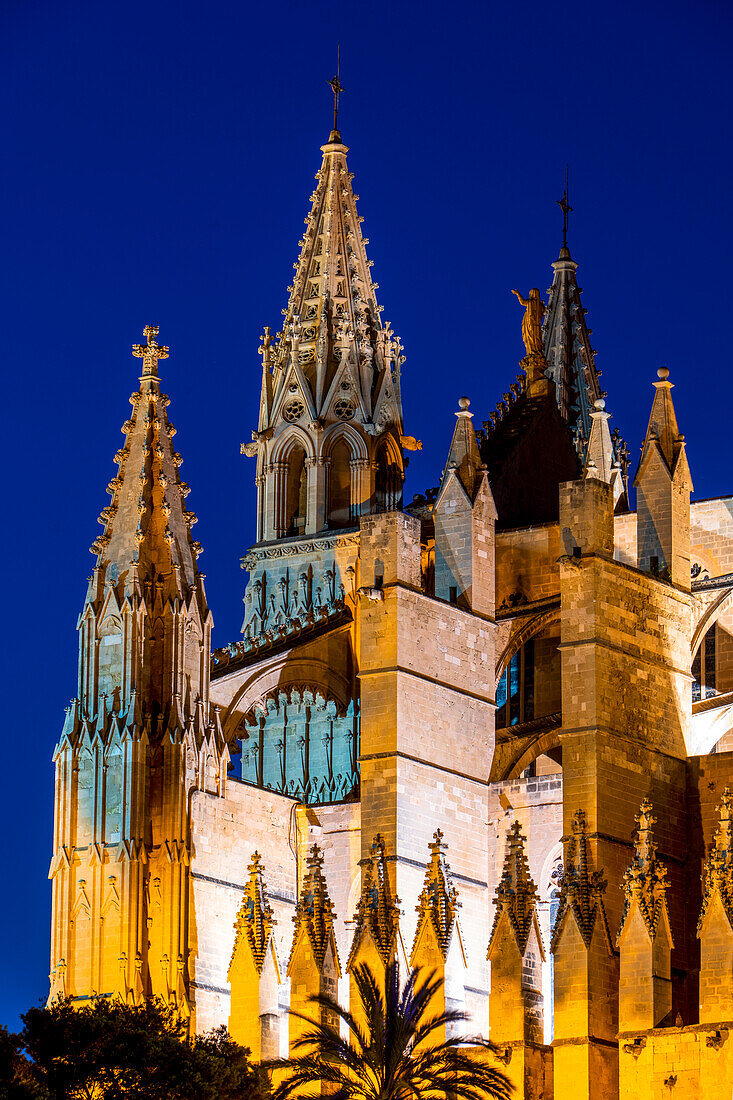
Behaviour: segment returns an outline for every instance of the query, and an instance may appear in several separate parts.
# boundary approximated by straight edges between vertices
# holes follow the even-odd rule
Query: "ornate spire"
[[[331,946],[336,967],[340,974],[337,947],[334,934],[334,923],[333,904],[329,895],[323,869],[323,854],[318,845],[314,844],[308,854],[306,860],[306,870],[293,919],[295,931],[291,955],[291,962],[300,933],[304,932],[310,943],[318,969],[322,970],[329,945]]]
[[[589,869],[586,830],[586,819],[584,811],[578,809],[573,818],[571,837],[565,838],[567,843],[564,870],[560,885],[560,901],[556,919],[552,932],[551,948],[554,953],[566,915],[572,913],[586,947],[590,945],[596,921],[600,921],[608,952],[612,953],[611,939],[603,899],[607,884],[602,871]]]
[[[361,424],[370,435],[391,428],[399,444],[403,432],[399,373],[404,360],[400,341],[382,320],[364,237],[346,159],[347,149],[335,127],[323,149],[323,159],[300,247],[283,325],[270,359],[272,398],[262,399],[258,439],[282,420],[312,430],[340,421]],[[342,89],[337,76],[332,83],[336,100]]]
[[[167,595],[180,595],[183,589],[193,590],[199,577],[196,561],[202,547],[192,539],[191,528],[198,518],[184,504],[189,487],[180,481],[179,468],[182,461],[172,442],[176,430],[167,419],[168,396],[160,391],[157,362],[168,357],[169,349],[156,343],[158,326],[145,326],[146,343],[133,345],[133,355],[144,360],[139,389],[130,398],[134,414],[122,426],[126,441],[115,457],[119,470],[106,489],[113,499],[98,518],[105,531],[93,544],[90,551],[97,556],[97,581],[123,579],[126,593],[137,583],[152,579],[163,582]]]
[[[668,926],[666,892],[669,887],[666,866],[656,858],[657,847],[652,830],[657,819],[653,816],[652,803],[645,798],[635,818],[636,824],[634,839],[635,854],[632,862],[624,875],[624,905],[617,940],[618,945],[634,904],[638,908],[651,940],[655,937],[660,920],[665,920]]]
[[[537,887],[531,877],[525,851],[525,840],[519,821],[515,820],[508,831],[505,857],[502,874],[494,896],[496,910],[489,943],[488,958],[492,955],[492,950],[502,917],[506,916],[514,934],[520,955],[524,955],[532,928],[535,928],[537,939],[542,952],[542,940],[536,913]]]
[[[592,330],[587,327],[580,289],[576,280],[577,263],[573,260],[565,243],[557,261],[553,263],[554,275],[543,323],[543,347],[548,366],[548,373],[555,383],[556,398],[562,415],[583,443],[587,443],[591,428],[591,411],[596,401],[603,396],[595,363],[595,354],[590,341]]]
[[[413,946],[413,956],[426,923],[431,925],[444,959],[447,959],[453,931],[457,923],[457,913],[460,903],[456,890],[451,881],[450,873],[445,857],[447,846],[443,841],[443,832],[439,829],[435,831],[433,841],[429,843],[430,857],[426,870],[423,887],[416,910],[418,914],[418,921]]]
[[[271,939],[273,928],[276,922],[268,900],[260,853],[255,851],[248,867],[249,879],[234,926],[235,938],[232,961],[242,940],[246,940],[252,955],[257,972],[261,974]]]
[[[718,810],[720,819],[712,847],[705,862],[702,875],[703,889],[703,898],[696,934],[700,936],[705,917],[715,893],[718,893],[728,920],[733,928],[733,800],[730,789],[726,786]]]
[[[399,925],[399,898],[392,898],[385,849],[385,842],[381,834],[376,834],[372,846],[371,855],[360,861],[361,875],[361,893],[354,919],[354,932],[347,970],[351,970],[356,961],[359,947],[365,935],[369,933],[380,957],[386,966],[395,955]]]

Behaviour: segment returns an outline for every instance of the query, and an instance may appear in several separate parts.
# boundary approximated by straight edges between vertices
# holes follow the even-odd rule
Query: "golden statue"
[[[532,288],[529,293],[529,299],[525,299],[517,289],[511,291],[525,308],[525,313],[522,323],[522,338],[525,345],[527,356],[538,356],[544,358],[542,334],[542,324],[545,308],[540,296],[539,288]]]

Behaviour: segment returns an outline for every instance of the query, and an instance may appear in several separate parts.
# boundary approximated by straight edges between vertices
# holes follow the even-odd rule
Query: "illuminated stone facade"
[[[202,1030],[224,1023],[260,1057],[286,1052],[300,1025],[287,1012],[321,990],[349,999],[355,963],[429,965],[446,979],[440,1002],[469,1012],[471,1029],[494,1037],[521,1097],[729,1097],[733,1073],[733,850],[729,786],[733,771],[733,497],[690,503],[692,483],[666,370],[659,370],[635,484],[638,511],[629,511],[626,446],[609,425],[572,258],[566,245],[554,265],[540,342],[525,322],[529,347],[519,374],[479,430],[463,397],[438,485],[409,504],[403,503],[405,452],[421,446],[402,426],[402,345],[381,315],[340,133],[326,142],[280,334],[264,331],[259,422],[242,452],[256,462],[257,541],[242,560],[249,574],[241,639],[216,651],[187,498],[157,368],[168,352],[146,328],[141,374],[93,552],[96,562],[79,620],[79,683],[57,746],[51,995],[162,996]]]

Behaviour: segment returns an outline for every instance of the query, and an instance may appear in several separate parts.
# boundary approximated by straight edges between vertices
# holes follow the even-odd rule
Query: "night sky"
[[[201,543],[217,646],[237,638],[242,616],[240,556],[254,539],[254,462],[239,455],[257,422],[260,370],[257,343],[264,324],[278,328],[330,119],[336,41],[341,41],[343,95],[340,119],[384,314],[405,342],[405,431],[424,440],[423,453],[411,456],[406,499],[438,481],[461,394],[469,395],[479,426],[518,371],[522,311],[509,289],[548,288],[561,242],[560,198],[569,163],[572,206],[569,237],[613,421],[625,435],[635,464],[651,403],[657,366],[668,365],[698,499],[733,492],[730,451],[731,88],[732,8],[725,2],[379,4],[131,0],[123,4],[5,0],[0,7],[2,301],[5,386],[2,465],[5,530],[3,674],[2,904],[0,908],[0,1022],[16,1027],[17,1014],[47,994],[53,777],[51,758],[69,698],[76,693],[76,625],[93,559],[87,549],[101,530],[97,522],[140,366],[129,353],[146,323],[157,324],[172,356],[161,368]]]

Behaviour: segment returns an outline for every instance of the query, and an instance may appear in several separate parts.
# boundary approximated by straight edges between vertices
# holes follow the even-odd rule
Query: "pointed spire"
[[[635,486],[650,450],[656,450],[664,459],[671,475],[686,481],[690,480],[689,489],[692,490],[685,450],[684,436],[680,434],[671,393],[674,384],[669,381],[669,369],[662,367],[657,370],[658,381],[654,383],[655,393],[639,466],[634,482]]]
[[[586,831],[586,817],[584,811],[578,810],[573,817],[572,834],[567,840],[565,864],[560,885],[560,900],[555,923],[552,930],[551,949],[555,951],[565,916],[572,912],[586,947],[590,945],[596,922],[600,921],[609,956],[612,952],[611,939],[603,899],[607,884],[604,874],[599,870],[590,871]]]
[[[260,853],[256,850],[248,867],[249,879],[235,923],[235,941],[232,956],[233,962],[239,943],[245,939],[252,954],[257,973],[261,974],[276,921],[268,899]]]
[[[591,426],[586,454],[584,477],[594,477],[612,486],[614,495],[614,504],[616,504],[624,492],[624,485],[621,465],[616,459],[614,445],[608,424],[611,414],[606,411],[604,398],[600,398],[595,401],[590,414]]]
[[[515,820],[507,833],[506,851],[502,874],[494,896],[496,910],[489,943],[488,955],[490,959],[502,916],[506,915],[515,937],[520,955],[524,955],[532,928],[536,931],[538,942],[542,951],[542,941],[537,918],[537,888],[531,876],[525,850],[525,840],[519,821]]]
[[[656,858],[657,845],[653,837],[653,826],[657,820],[653,815],[653,808],[649,799],[645,799],[635,817],[634,856],[631,864],[624,874],[624,905],[617,940],[617,946],[633,906],[637,905],[650,937],[654,939],[661,918],[666,917],[667,908],[666,895],[669,885],[666,866]]]
[[[453,932],[457,922],[457,913],[460,903],[456,890],[452,883],[448,866],[445,857],[447,846],[443,841],[443,832],[439,829],[435,831],[433,841],[429,843],[430,857],[426,870],[423,887],[416,910],[418,914],[418,921],[413,944],[413,957],[425,925],[429,923],[433,930],[444,959],[446,961]]]
[[[349,972],[357,961],[359,945],[368,932],[382,961],[386,966],[395,956],[399,924],[399,898],[392,898],[387,863],[385,843],[381,834],[377,834],[374,839],[370,855],[360,861],[361,875],[361,893],[354,919],[354,932],[347,968]]]
[[[401,346],[388,324],[383,324],[366,249],[367,240],[363,236],[346,155],[348,151],[335,127],[322,151],[323,159],[301,243],[283,326],[270,357],[271,379],[264,377],[259,433],[283,420],[307,427],[314,421],[320,428],[328,422],[351,421],[369,426],[370,434],[391,426],[399,440],[402,434],[402,412],[399,391],[399,372],[402,361]],[[336,77],[336,98],[342,89]],[[264,392],[272,384],[272,397]]]
[[[549,377],[554,380],[556,397],[562,415],[584,442],[588,440],[591,428],[591,411],[596,401],[603,396],[595,363],[595,354],[590,341],[591,331],[587,326],[576,274],[578,264],[573,260],[565,243],[556,262],[552,264],[554,275],[543,325],[543,342],[544,354],[549,366]]]
[[[312,949],[314,958],[319,970],[323,969],[327,949],[331,946],[336,967],[340,974],[337,949],[334,932],[334,919],[333,904],[330,898],[323,870],[324,857],[319,845],[314,844],[307,855],[306,862],[306,870],[293,918],[295,929],[293,944],[291,951],[291,962],[300,933],[304,930]]]
[[[170,399],[159,390],[158,361],[168,357],[170,349],[156,344],[157,326],[145,326],[146,343],[133,345],[133,354],[144,361],[139,389],[130,398],[134,414],[122,427],[127,442],[115,457],[120,470],[107,487],[113,501],[99,516],[105,530],[90,549],[96,556],[101,581],[108,579],[116,582],[118,577],[148,581],[166,575],[168,590],[180,588],[178,577],[190,588],[194,587],[198,573],[196,561],[200,548],[192,539],[191,528],[197,517],[184,506],[187,488],[180,480],[179,469],[182,459],[173,446],[174,427],[169,423],[166,410]]]
[[[706,914],[716,893],[719,895],[724,911],[733,929],[733,800],[730,789],[726,786],[718,809],[720,820],[712,846],[705,863],[702,876],[703,888],[703,900],[696,935],[700,936]]]
[[[478,473],[483,467],[475,431],[471,422],[473,415],[469,410],[470,402],[469,397],[460,397],[459,402],[459,410],[455,415],[457,419],[443,477],[444,482],[453,471],[461,482],[470,500],[474,499]]]

